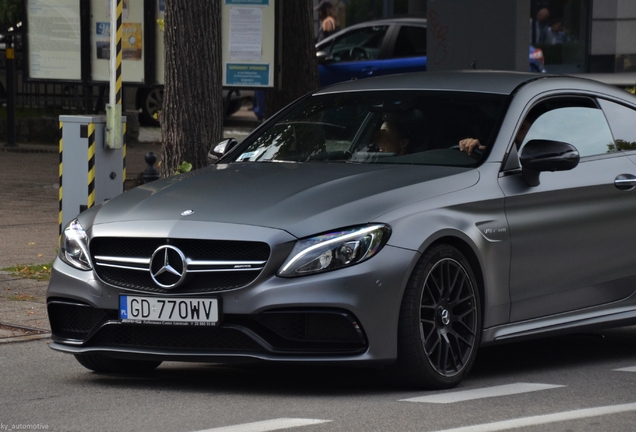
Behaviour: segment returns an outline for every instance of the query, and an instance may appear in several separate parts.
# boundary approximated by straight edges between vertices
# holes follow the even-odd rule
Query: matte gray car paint
[[[282,305],[327,305],[351,310],[360,320],[370,340],[368,353],[350,358],[271,358],[275,360],[319,361],[369,361],[390,362],[396,355],[396,325],[401,294],[420,253],[439,239],[452,239],[473,252],[482,274],[484,315],[483,344],[576,328],[592,328],[636,322],[634,253],[630,250],[635,232],[629,218],[636,203],[631,191],[619,191],[612,183],[617,174],[636,173],[634,152],[584,160],[573,171],[562,173],[541,173],[541,185],[533,189],[523,183],[518,171],[501,171],[522,116],[541,98],[557,94],[580,94],[601,95],[634,107],[636,99],[622,91],[587,80],[520,73],[499,74],[461,72],[445,74],[430,73],[372,79],[325,88],[317,93],[344,92],[366,89],[459,89],[514,95],[486,161],[475,169],[430,169],[426,167],[347,166],[348,174],[340,168],[261,164],[227,164],[143,186],[79,216],[82,225],[93,226],[91,234],[127,236],[186,236],[190,238],[216,238],[264,240],[274,247],[271,258],[261,277],[250,286],[220,294],[226,313],[251,313]],[[388,246],[370,261],[339,270],[290,280],[271,276],[292,248],[295,238],[365,222],[390,223],[394,231]],[[96,281],[92,273],[72,269],[58,259],[54,265],[48,296],[81,300],[100,308],[116,309],[119,290]],[[368,181],[384,185],[384,192],[374,196],[364,191]],[[52,348],[78,353],[86,349],[52,342]],[[179,216],[187,208],[195,211],[190,217]],[[219,187],[213,186],[208,176],[222,182]],[[625,216],[617,219],[614,209],[621,209]],[[547,270],[546,277],[537,278],[538,270]],[[584,222],[582,215],[593,215],[593,219]],[[136,220],[153,221],[139,225]],[[592,201],[600,197],[602,206]]]

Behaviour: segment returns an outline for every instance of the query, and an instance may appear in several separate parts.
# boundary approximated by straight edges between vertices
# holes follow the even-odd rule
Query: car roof
[[[390,75],[343,82],[317,90],[314,94],[325,94],[338,92],[386,90],[432,90],[473,92],[510,95],[521,87],[531,83],[543,87],[548,90],[560,88],[565,89],[578,89],[624,97],[629,94],[623,90],[589,79],[562,75],[507,71],[483,70],[454,70],[450,71],[429,71]]]
[[[386,18],[368,21],[358,23],[346,28],[365,27],[376,25],[384,25],[397,23],[402,24],[409,24],[427,25],[427,19],[418,17],[393,17],[391,18]]]
[[[456,70],[458,71],[422,72],[417,72],[401,74],[395,74],[360,80],[348,81],[332,85],[319,90],[316,94],[321,93],[342,92],[364,90],[455,90],[505,94],[510,94],[518,87],[527,82],[545,77],[547,75],[522,72],[491,71],[479,70]]]
[[[426,27],[427,22],[427,18],[411,17],[405,17],[401,18],[386,18],[363,22],[349,26],[332,35],[331,35],[315,45],[323,45],[339,36],[352,30],[379,25],[408,24],[422,26]]]

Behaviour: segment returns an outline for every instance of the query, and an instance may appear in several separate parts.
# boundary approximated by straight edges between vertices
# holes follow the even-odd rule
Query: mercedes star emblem
[[[161,287],[167,289],[172,289],[178,287],[185,279],[187,271],[187,262],[183,253],[176,247],[168,245],[164,245],[156,249],[151,258],[150,265],[150,271],[151,277],[156,284]]]

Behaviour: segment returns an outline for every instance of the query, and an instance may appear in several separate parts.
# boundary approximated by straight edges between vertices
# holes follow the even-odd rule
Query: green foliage
[[[22,0],[0,0],[0,32],[6,32],[9,27],[13,26],[22,20]]]
[[[616,140],[616,149],[619,151],[627,151],[636,150],[636,142],[629,142],[622,140],[618,139],[620,140]]]
[[[186,173],[191,171],[193,167],[193,165],[189,163],[184,161],[185,162],[182,162],[175,173],[175,175],[183,173]]]

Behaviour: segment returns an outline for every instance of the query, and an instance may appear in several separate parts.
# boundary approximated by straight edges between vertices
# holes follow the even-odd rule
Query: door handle
[[[377,67],[366,67],[368,68],[363,68],[362,71],[365,74],[369,76],[374,74],[378,69]]]
[[[621,190],[633,190],[636,186],[636,176],[631,174],[621,174],[615,178],[614,184],[617,189]]]

